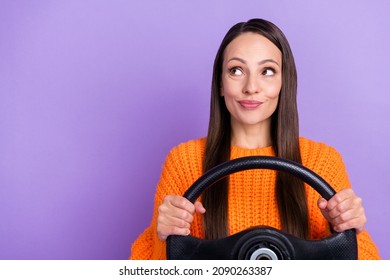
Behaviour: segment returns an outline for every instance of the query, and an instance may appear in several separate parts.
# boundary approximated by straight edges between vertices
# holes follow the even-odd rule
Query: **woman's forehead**
[[[224,62],[229,61],[231,58],[236,57],[246,61],[247,60],[257,60],[272,59],[276,61],[281,65],[282,60],[282,56],[281,52],[277,46],[273,44],[270,40],[263,36],[259,34],[251,32],[247,32],[238,36],[229,43],[226,48],[224,52]]]

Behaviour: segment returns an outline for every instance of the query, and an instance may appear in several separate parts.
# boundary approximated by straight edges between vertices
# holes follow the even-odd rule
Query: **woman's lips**
[[[240,100],[242,101],[238,101],[238,102],[241,106],[242,107],[246,109],[255,109],[261,105],[262,103],[262,102],[251,100]]]

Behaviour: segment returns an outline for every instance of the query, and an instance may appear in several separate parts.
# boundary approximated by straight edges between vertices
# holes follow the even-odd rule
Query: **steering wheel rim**
[[[257,247],[264,240],[271,240],[267,245],[273,244],[274,248],[276,243],[281,247],[277,250],[281,251],[279,255],[286,259],[357,259],[357,250],[356,231],[352,229],[341,232],[334,233],[330,236],[317,241],[311,240],[304,240],[279,230],[266,226],[257,226],[228,237],[223,239],[215,240],[204,240],[191,236],[180,236],[172,235],[167,238],[167,259],[238,259],[242,258],[247,259],[247,253],[242,251],[238,246],[252,246],[254,243]],[[204,190],[212,185],[219,180],[234,173],[246,170],[255,169],[268,169],[286,172],[302,180],[314,189],[324,198],[328,200],[337,192],[321,177],[317,174],[304,166],[293,161],[271,156],[249,156],[235,159],[225,162],[207,171],[192,184],[182,196],[194,203]],[[225,247],[230,246],[232,253],[224,254],[219,246]],[[215,253],[215,257],[207,255],[207,246],[211,247],[210,252]],[[324,251],[330,249],[344,252],[328,253]],[[321,257],[317,258],[315,250],[321,250]],[[189,248],[189,246],[195,246],[194,253]],[[308,254],[302,256],[302,251]],[[263,239],[259,240],[260,235]],[[256,253],[261,250],[261,247]]]

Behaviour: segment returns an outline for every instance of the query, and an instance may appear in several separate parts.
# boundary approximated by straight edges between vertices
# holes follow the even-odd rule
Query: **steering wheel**
[[[319,240],[306,240],[268,226],[255,226],[224,238],[213,240],[206,240],[189,235],[188,236],[170,235],[167,239],[167,259],[198,260],[208,260],[215,259],[219,260],[228,259],[232,260],[237,259],[246,260],[250,259],[257,260],[302,260],[316,259],[320,260],[335,259],[357,259],[357,242],[355,229],[334,233],[329,236]],[[183,196],[194,203],[204,190],[219,180],[233,173],[250,169],[271,169],[286,172],[299,178],[316,190],[321,196],[328,200],[335,194],[335,190],[321,177],[309,169],[300,164],[289,160],[268,156],[249,156],[228,161],[218,165],[206,172],[190,186]]]

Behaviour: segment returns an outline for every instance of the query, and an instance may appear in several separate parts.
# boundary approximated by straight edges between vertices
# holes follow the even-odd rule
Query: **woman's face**
[[[232,126],[237,126],[270,125],[270,118],[276,108],[278,103],[278,99],[282,84],[282,55],[280,51],[273,43],[263,36],[250,32],[241,34],[231,42],[225,49],[222,70],[222,76],[221,95],[224,97],[227,108],[231,115]]]

